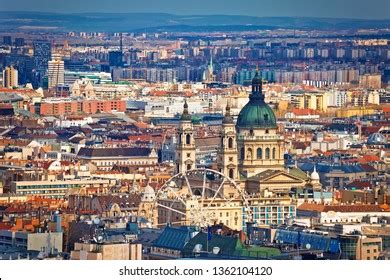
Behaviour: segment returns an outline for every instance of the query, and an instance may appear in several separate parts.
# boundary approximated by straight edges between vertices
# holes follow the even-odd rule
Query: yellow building
[[[322,92],[324,93],[304,93],[304,94],[297,97],[299,106],[299,109],[310,109],[325,112],[327,111],[328,105],[327,99],[328,97],[326,92]]]
[[[335,113],[336,117],[339,118],[348,118],[354,116],[362,116],[374,114],[377,111],[373,108],[354,107],[350,107],[348,108],[341,108],[336,110]]]
[[[11,88],[18,87],[18,70],[16,69],[12,66],[8,67],[6,67],[3,71],[3,87],[7,88]]]

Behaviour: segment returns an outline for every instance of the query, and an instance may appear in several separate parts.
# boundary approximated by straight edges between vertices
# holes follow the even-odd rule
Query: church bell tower
[[[195,168],[195,153],[196,149],[195,146],[194,133],[193,126],[191,120],[191,115],[189,114],[187,101],[185,101],[184,106],[183,114],[182,114],[178,129],[178,141],[176,153],[176,158],[177,162],[176,169],[176,173],[184,172]]]

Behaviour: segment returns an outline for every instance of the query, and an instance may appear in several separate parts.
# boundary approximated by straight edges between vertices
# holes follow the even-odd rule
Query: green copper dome
[[[249,98],[249,101],[243,108],[240,112],[237,121],[237,127],[240,128],[277,128],[276,118],[274,113],[271,107],[265,103],[264,99],[264,95],[262,93],[262,81],[257,72],[252,81],[252,92]]]

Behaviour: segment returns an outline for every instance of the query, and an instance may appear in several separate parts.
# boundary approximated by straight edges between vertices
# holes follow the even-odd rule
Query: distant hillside
[[[158,13],[94,13],[72,14],[64,14],[29,12],[0,12],[0,30],[11,30],[24,29],[41,30],[76,31],[99,32],[115,32],[150,31],[197,31],[208,30],[212,31],[249,30],[283,28],[308,29],[327,29],[331,30],[340,29],[375,28],[390,28],[390,20],[371,20],[349,19],[315,18],[271,17],[238,16],[224,15],[196,15],[188,16]]]

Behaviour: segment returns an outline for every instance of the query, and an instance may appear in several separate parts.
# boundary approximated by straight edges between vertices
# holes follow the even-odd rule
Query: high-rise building
[[[366,75],[361,75],[360,78],[359,83],[361,87],[366,88],[373,89],[377,89],[381,88],[381,75],[379,74],[364,74]]]
[[[11,88],[18,87],[18,70],[16,69],[12,66],[8,67],[6,67],[4,71],[3,69],[3,87],[7,88]]]
[[[120,51],[110,51],[109,54],[109,65],[112,67],[121,67],[123,63],[122,60],[122,52]]]
[[[12,45],[12,37],[10,36],[3,36],[3,43],[4,45],[8,45],[8,46]]]
[[[46,73],[48,68],[48,63],[51,58],[51,43],[47,41],[39,40],[33,42],[34,56],[34,63],[35,69],[39,72],[41,72]]]
[[[24,46],[25,43],[24,38],[15,38],[15,45],[16,47],[20,47]]]
[[[64,61],[60,60],[52,60],[48,62],[48,88],[55,87],[58,85],[63,85],[64,83]]]

